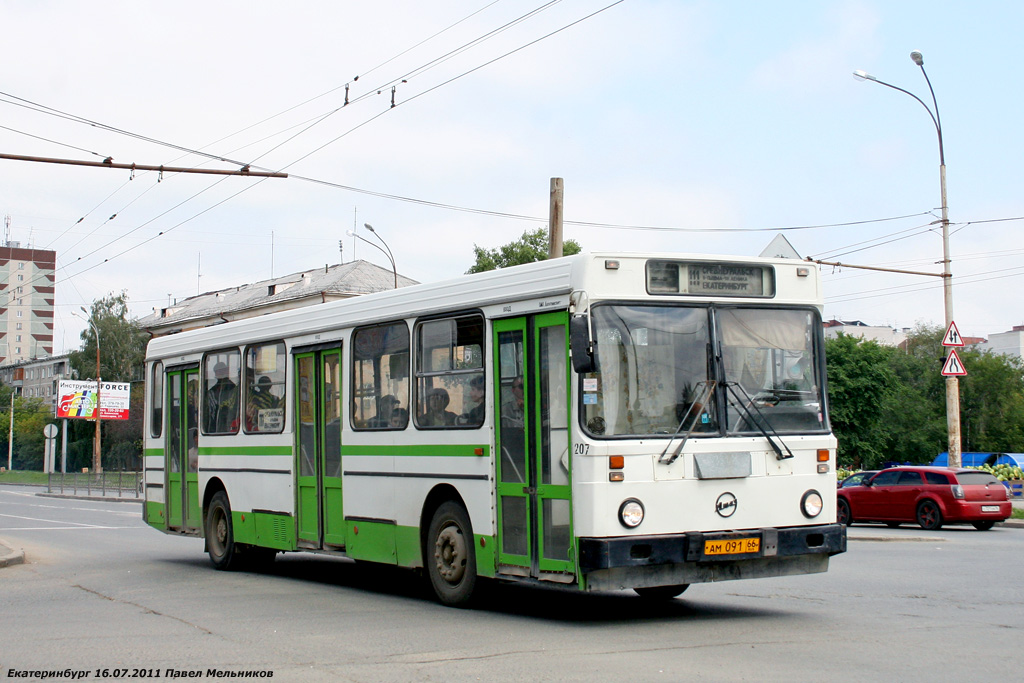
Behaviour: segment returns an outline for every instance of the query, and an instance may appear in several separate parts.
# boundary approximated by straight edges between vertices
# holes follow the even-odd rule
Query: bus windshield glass
[[[627,305],[601,305],[591,309],[598,370],[582,376],[582,424],[591,435],[599,437],[669,436],[692,428],[693,436],[730,434],[791,433],[819,432],[825,430],[818,363],[820,323],[814,310],[734,307]]]
[[[730,308],[716,310],[718,332],[727,394],[727,423],[731,433],[759,432],[763,429],[780,433],[797,433],[825,430],[819,364],[816,360],[815,341],[820,325],[817,314],[807,310],[786,310],[762,308]]]

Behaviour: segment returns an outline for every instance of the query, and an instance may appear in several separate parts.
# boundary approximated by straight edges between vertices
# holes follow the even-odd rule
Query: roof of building
[[[196,320],[274,306],[302,305],[300,300],[315,297],[321,300],[341,298],[394,289],[396,276],[399,287],[415,285],[417,281],[363,260],[300,272],[220,290],[207,292],[175,302],[166,308],[158,309],[138,321],[140,326],[147,329],[181,324]]]

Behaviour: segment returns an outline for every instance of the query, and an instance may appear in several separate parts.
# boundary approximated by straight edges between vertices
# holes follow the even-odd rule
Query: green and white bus
[[[148,344],[144,519],[168,534],[204,537],[210,560],[220,570],[274,557],[278,552],[310,551],[424,570],[441,603],[460,606],[471,599],[479,578],[560,584],[588,591],[630,589],[645,597],[676,597],[692,583],[824,572],[832,555],[846,551],[845,529],[836,523],[835,454],[826,401],[820,282],[816,269],[800,261],[678,255],[590,253],[300,308],[155,338]]]

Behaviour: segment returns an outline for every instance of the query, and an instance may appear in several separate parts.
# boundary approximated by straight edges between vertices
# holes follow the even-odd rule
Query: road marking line
[[[101,526],[91,526],[89,527],[6,527],[0,528],[1,531],[9,532],[55,530],[108,530],[137,529],[142,528],[133,526],[129,527]]]
[[[69,523],[61,520],[50,520],[14,515],[0,514],[0,517],[5,517],[30,521],[36,521],[55,524],[62,523],[66,524]],[[99,528],[99,525],[70,522],[70,524],[75,524],[82,528]]]

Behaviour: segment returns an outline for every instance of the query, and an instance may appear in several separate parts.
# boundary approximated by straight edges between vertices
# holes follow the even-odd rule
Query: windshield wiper
[[[674,433],[673,433],[659,458],[659,463],[670,464],[678,458],[686,443],[696,426],[697,420],[701,415],[711,396],[717,383],[715,380],[705,380],[697,383],[695,388],[704,387],[691,403]],[[690,423],[682,440],[679,445],[671,455],[667,455],[672,443],[682,430],[689,417]]]
[[[793,453],[774,429],[770,422],[746,391],[738,382],[725,382],[724,385],[736,400],[735,404],[730,400],[730,404],[742,411],[746,416],[749,422],[754,425],[767,440],[776,454],[778,460],[793,458]],[[754,412],[750,410],[748,406],[753,406]],[[737,390],[743,394],[741,399]],[[785,455],[782,450],[785,449]]]

